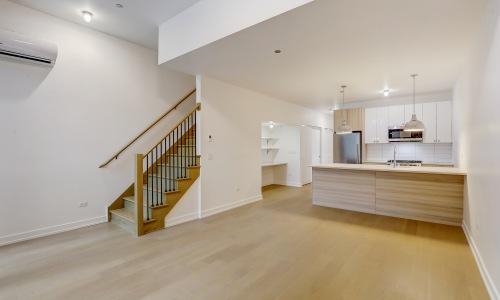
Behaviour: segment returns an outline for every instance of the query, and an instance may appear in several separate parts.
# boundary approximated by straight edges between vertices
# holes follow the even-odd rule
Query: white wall
[[[277,128],[277,135],[280,139],[276,141],[276,147],[280,148],[276,152],[275,162],[287,162],[286,166],[273,167],[277,170],[275,172],[274,183],[283,185],[294,186],[301,186],[301,141],[300,126],[292,125],[286,125]]]
[[[324,114],[295,105],[264,95],[216,80],[208,77],[201,76],[201,97],[202,107],[201,116],[202,124],[201,133],[202,169],[201,206],[202,216],[206,216],[247,203],[261,199],[261,120],[278,120],[283,123],[290,124],[304,124],[332,128],[332,119],[330,115]],[[208,141],[208,135],[212,135],[212,142]],[[209,154],[213,159],[209,160]]]
[[[170,60],[232,34],[312,1],[314,0],[297,0],[279,1],[257,0],[202,0],[159,26],[159,53],[158,60],[160,64]]]
[[[100,170],[98,166],[111,156],[194,87],[194,78],[162,69],[157,66],[157,53],[153,51],[95,31],[4,0],[0,0],[0,27],[54,41],[59,47],[58,61],[53,69],[0,60],[0,136],[2,143],[0,150],[1,163],[0,174],[0,245],[18,240],[106,221],[106,207],[133,182],[133,153],[148,151],[164,132],[172,126],[187,107],[176,112],[174,116],[121,156],[106,168]],[[78,208],[80,202],[88,202],[88,207]]]
[[[500,224],[500,191],[499,187],[500,179],[500,150],[500,78],[500,1],[490,0],[481,30],[474,44],[474,48],[460,78],[456,84],[454,91],[453,108],[453,129],[455,150],[454,154],[455,160],[458,165],[467,169],[467,189],[464,207],[464,228],[477,259],[487,286],[493,299],[500,299],[500,236],[499,232]]]

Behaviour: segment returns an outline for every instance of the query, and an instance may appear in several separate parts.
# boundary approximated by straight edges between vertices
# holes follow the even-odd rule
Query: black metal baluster
[[[195,157],[194,165],[197,166],[197,132],[196,128],[197,120],[197,112],[195,109],[194,116],[194,133],[195,145],[195,149],[194,153]]]
[[[195,126],[195,121],[193,117],[194,115],[194,113],[190,115],[191,121],[191,128],[192,126],[191,133],[191,143],[193,143],[194,140],[195,142],[195,134],[194,136],[195,130],[194,132]],[[195,155],[196,155],[195,151],[192,152],[191,165],[194,166],[195,164]],[[194,150],[195,148],[195,144],[192,144],[192,149]]]
[[[192,156],[191,141],[190,136],[191,132],[190,128],[191,118],[192,117],[188,116],[187,121],[187,139],[188,143],[186,143],[189,150],[188,155],[188,165],[189,167],[192,165],[191,154]]]
[[[179,140],[180,144],[181,162],[181,178],[184,178],[184,159],[184,155],[185,149],[184,149],[182,140],[184,132],[184,125],[183,127],[184,121],[182,121],[180,125],[181,136],[180,136]]]
[[[152,175],[152,165],[151,166],[149,169],[151,170],[150,172],[151,172],[149,177],[151,178],[151,206],[153,206],[154,196],[153,182]],[[151,161],[153,164],[153,153],[152,151],[150,153],[151,157]],[[148,205],[146,209],[148,209],[149,212],[149,202]]]
[[[179,165],[179,158],[178,151],[179,153],[178,148],[178,141],[179,133],[178,135],[179,129],[179,125],[176,129],[175,145],[177,149],[176,154],[177,152],[176,161],[176,169]],[[179,174],[178,173],[176,177],[179,178]]]
[[[149,187],[148,168],[149,164],[149,154],[147,154],[146,157],[146,206],[148,206],[148,203],[149,193],[148,191]],[[149,220],[149,210],[147,210],[147,220]],[[143,216],[138,216],[138,219],[141,219],[142,217]]]
[[[169,134],[169,174],[170,172],[169,181],[169,191],[172,191],[172,180],[174,176],[173,159],[172,153],[173,145],[172,140],[173,136],[173,132]]]
[[[162,177],[158,178],[158,160],[159,162],[160,158],[158,158],[158,145],[156,145],[156,164],[155,162],[156,170],[156,206],[160,205],[161,190],[161,178]],[[161,141],[160,143],[160,155],[161,153]]]
[[[166,202],[166,197],[167,195],[165,194],[167,190],[167,185],[166,164],[166,160],[167,148],[166,137],[162,142],[164,146],[164,152],[162,156],[162,177],[164,177],[165,185],[162,191],[164,194],[164,199],[162,199],[162,204],[163,206]]]
[[[185,142],[186,153],[185,162],[186,169],[185,174],[186,179],[188,175],[188,173],[189,162],[190,148],[188,144],[189,132],[189,116],[188,116],[185,121],[185,125],[186,129],[185,138],[184,140]]]

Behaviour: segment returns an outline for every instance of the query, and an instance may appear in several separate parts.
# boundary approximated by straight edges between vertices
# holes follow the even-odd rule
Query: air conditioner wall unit
[[[54,43],[33,37],[11,31],[0,29],[0,58],[4,58],[47,66],[49,67],[53,67],[57,58],[58,50],[57,45]]]

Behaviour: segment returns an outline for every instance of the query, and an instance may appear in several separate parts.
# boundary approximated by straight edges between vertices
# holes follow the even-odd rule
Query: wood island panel
[[[377,213],[393,216],[453,225],[461,225],[463,216],[463,192],[464,176],[458,175],[423,174],[411,173],[389,172],[376,172],[376,209]]]
[[[370,171],[356,171],[328,169],[314,169],[313,174],[313,204],[330,207],[362,212],[375,213],[375,176],[376,172]]]
[[[461,226],[463,218],[464,183],[466,174],[463,170],[455,168],[423,167],[408,168],[400,167],[364,165],[336,164],[324,164],[313,167],[313,204],[317,205],[337,208],[429,222]]]

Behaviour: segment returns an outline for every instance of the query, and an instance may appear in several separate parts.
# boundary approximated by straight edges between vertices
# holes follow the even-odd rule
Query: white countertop
[[[449,167],[405,167],[399,166],[394,168],[392,165],[361,164],[349,164],[333,163],[324,164],[312,165],[313,168],[334,169],[354,170],[375,171],[397,172],[420,173],[438,174],[461,175],[466,175],[465,170],[459,168]]]

